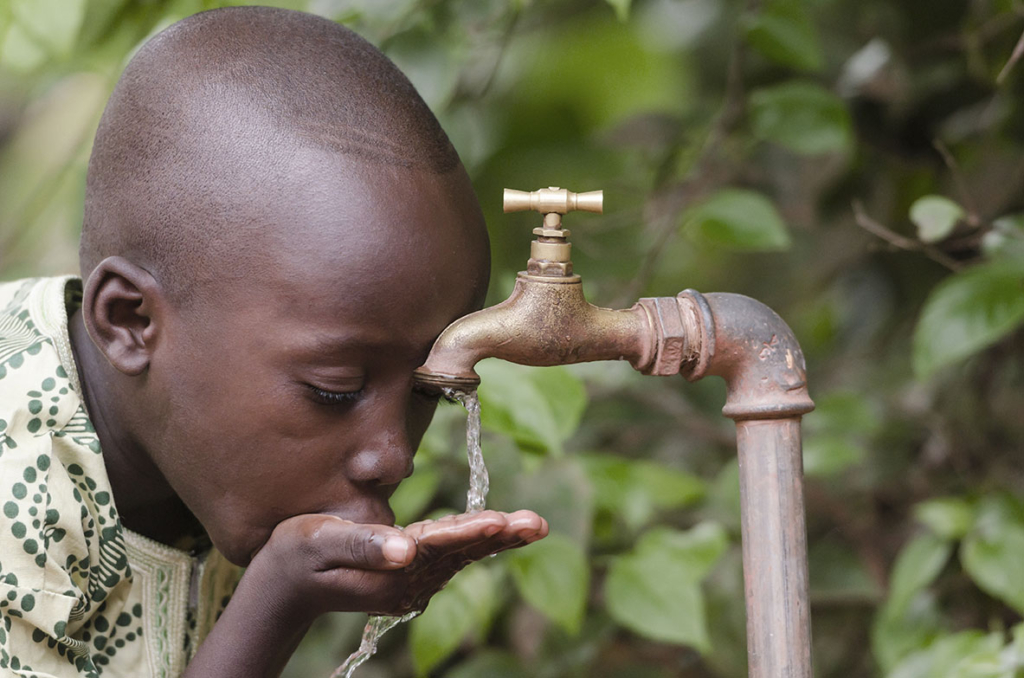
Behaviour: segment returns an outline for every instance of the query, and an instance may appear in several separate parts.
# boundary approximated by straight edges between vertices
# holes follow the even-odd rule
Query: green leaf
[[[996,258],[1024,259],[1024,214],[1012,214],[995,219],[992,223],[992,229],[982,237],[981,246],[983,252],[987,257]]]
[[[859,464],[863,461],[865,456],[863,447],[845,436],[833,435],[813,435],[809,434],[803,444],[804,474],[809,477],[834,477]]]
[[[893,568],[888,599],[879,611],[872,628],[872,647],[875,658],[887,672],[907,656],[929,644],[940,633],[940,624],[934,600],[926,589],[935,579],[944,567],[952,552],[952,544],[931,534],[925,534],[916,538],[903,548]]]
[[[702,238],[713,243],[734,249],[749,251],[779,250],[788,248],[790,244],[788,229],[771,201],[762,194],[747,189],[722,189],[705,201],[687,210],[683,218],[684,227],[696,229]]]
[[[453,653],[472,628],[473,620],[466,610],[467,604],[452,586],[439,592],[433,597],[424,613],[410,622],[410,648],[417,675],[424,676],[435,666]]]
[[[400,525],[406,525],[421,518],[423,512],[435,495],[440,484],[441,474],[435,467],[418,465],[414,474],[403,481],[391,497],[389,502],[395,514],[396,523]]]
[[[482,426],[491,431],[509,436],[526,448],[545,450],[554,454],[562,454],[563,442],[575,432],[587,403],[587,394],[582,382],[565,367],[550,367],[546,368],[526,367],[498,360],[484,360],[476,368],[482,380],[478,391],[481,403]]]
[[[833,477],[863,462],[866,456],[866,437],[873,435],[880,427],[879,416],[872,403],[864,394],[848,391],[834,391],[818,398],[814,417],[808,419],[805,430],[805,439],[803,447],[804,471],[806,476],[823,477]]]
[[[927,195],[918,199],[911,205],[909,213],[910,219],[917,227],[919,239],[925,242],[931,243],[943,240],[951,233],[959,221],[965,216],[965,212],[959,204],[948,198],[938,195]]]
[[[852,391],[833,391],[816,397],[815,415],[807,420],[807,429],[841,435],[871,435],[878,432],[881,427],[880,417],[871,399],[863,393]]]
[[[519,593],[530,605],[574,636],[579,632],[585,611],[590,572],[585,553],[574,541],[558,533],[551,533],[545,539],[510,553],[510,568]]]
[[[530,678],[535,674],[524,667],[522,662],[510,653],[484,650],[476,653],[452,670],[445,674],[445,678]]]
[[[1020,567],[1024,560],[1024,526],[1012,523],[1001,523],[988,529],[979,521],[979,525],[966,536],[961,546],[960,557],[965,571],[980,588],[1020,612],[1024,612],[1024,579],[1020,575]]]
[[[606,0],[614,9],[619,20],[623,22],[627,21],[629,17],[632,0]]]
[[[800,154],[812,155],[849,151],[853,141],[852,127],[849,113],[843,101],[826,89],[814,83],[797,81],[791,81],[779,85],[754,91],[749,97],[749,110],[753,134],[760,139],[778,144]]]
[[[598,507],[623,520],[632,529],[639,529],[652,518],[656,511],[687,506],[703,497],[705,493],[705,484],[701,479],[657,463],[644,460],[629,460],[619,456],[598,454],[579,455],[594,488],[594,497]]]
[[[769,59],[782,65],[805,71],[820,71],[824,64],[824,58],[821,45],[814,25],[800,1],[776,1],[770,3],[756,14],[746,16],[742,24],[745,38],[748,44]]]
[[[967,631],[943,637],[926,649],[912,654],[902,661],[888,674],[888,678],[967,678],[963,673],[957,673],[959,665],[965,658],[978,653],[997,652],[1002,646],[1002,638],[1000,633],[984,634],[978,631]],[[976,673],[974,678],[981,678]]]
[[[529,377],[536,388],[543,394],[555,422],[556,429],[562,440],[567,440],[577,431],[588,401],[586,388],[582,381],[568,369],[557,367],[553,368],[530,368]]]
[[[595,509],[595,491],[583,463],[574,455],[558,458],[547,458],[540,460],[536,468],[525,472],[517,472],[506,488],[498,476],[502,471],[498,465],[492,477],[495,481],[495,504],[508,505],[532,510],[545,517],[552,531],[569,537],[585,548],[591,538]],[[496,458],[499,450],[496,446],[491,458]]]
[[[927,647],[942,635],[943,620],[940,615],[933,595],[927,591],[922,591],[913,599],[911,603],[901,614],[897,614],[887,607],[883,607],[875,620],[871,629],[871,642],[872,654],[886,675],[901,661],[908,656]]]
[[[741,498],[738,460],[735,456],[726,462],[708,488],[707,499],[702,508],[709,517],[727,526],[735,532],[740,531],[741,521]]]
[[[551,134],[565,133],[564,142],[597,129],[607,129],[634,116],[653,113],[679,113],[693,105],[696,94],[696,70],[690,55],[680,52],[668,59],[638,30],[597,12],[576,14],[569,22],[547,22],[546,30],[516,32],[523,37],[520,51],[523,71],[517,81],[525,86],[516,88],[513,130],[522,122],[529,127],[512,133],[552,139]],[[559,159],[544,161],[538,155],[549,151],[560,157],[571,147],[576,155],[591,147],[572,142],[566,149],[549,142],[525,150],[531,168],[541,161],[548,166],[548,170],[561,172],[560,165],[574,160]],[[588,167],[589,171],[608,172],[612,166],[603,161],[603,167]],[[500,173],[512,180],[508,173],[516,168],[507,168]],[[624,0],[617,0],[624,9],[630,4]],[[570,178],[558,179],[568,186]]]
[[[890,591],[886,606],[890,614],[901,615],[916,594],[931,584],[944,567],[952,552],[952,545],[947,541],[930,534],[924,534],[911,541],[901,552],[894,566],[890,583]]]
[[[923,378],[931,375],[940,368],[961,360],[994,343],[1018,327],[1024,320],[1024,264],[1012,261],[994,261],[967,269],[948,278],[935,288],[927,300],[915,330],[913,342],[913,363],[916,374]]]
[[[935,534],[943,539],[952,540],[960,539],[968,532],[975,520],[975,510],[971,503],[962,498],[948,497],[934,499],[917,504],[914,508],[914,514],[916,519],[927,527]]]
[[[463,640],[473,632],[478,640],[482,639],[496,611],[497,601],[497,583],[493,570],[483,563],[474,563],[454,577],[447,587],[434,595],[425,611],[410,622],[410,648],[417,675],[423,676],[454,652]]]
[[[710,649],[703,595],[700,583],[728,547],[728,538],[720,524],[703,523],[686,532],[665,528],[658,528],[645,533],[631,553],[614,559],[605,582],[604,590],[607,609],[614,620],[637,633],[653,640],[689,645],[705,653]]]
[[[643,460],[632,462],[630,472],[631,479],[637,489],[643,488],[647,496],[658,509],[667,509],[687,506],[701,499],[704,493],[704,483],[700,478],[652,461]]]

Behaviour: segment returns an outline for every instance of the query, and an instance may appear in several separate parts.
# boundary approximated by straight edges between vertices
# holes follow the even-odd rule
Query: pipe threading
[[[687,289],[677,295],[677,301],[680,307],[689,340],[687,346],[689,350],[684,358],[679,371],[690,382],[700,380],[706,373],[715,348],[715,335],[713,318],[707,300],[698,291]]]
[[[650,330],[650,358],[637,368],[644,374],[662,376],[681,374],[689,381],[695,381],[704,375],[710,358],[708,347],[714,345],[714,324],[704,322],[705,317],[710,317],[710,312],[704,313],[707,303],[699,293],[689,290],[675,297],[642,298],[637,304],[645,311]]]

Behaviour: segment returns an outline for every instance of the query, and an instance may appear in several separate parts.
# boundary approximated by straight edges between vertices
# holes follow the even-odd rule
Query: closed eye
[[[306,384],[312,394],[314,400],[319,403],[325,405],[339,405],[351,403],[357,401],[361,396],[363,392],[362,388],[355,391],[342,392],[328,391],[312,385]]]

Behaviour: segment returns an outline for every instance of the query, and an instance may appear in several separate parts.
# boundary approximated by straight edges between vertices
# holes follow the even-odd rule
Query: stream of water
[[[467,411],[467,453],[470,472],[470,485],[467,494],[466,513],[474,513],[484,510],[486,505],[486,498],[489,488],[489,476],[482,454],[480,438],[481,418],[481,412],[479,400],[476,391],[459,391],[452,389],[443,389],[446,395],[461,402]]]
[[[466,428],[467,452],[470,474],[470,485],[467,494],[466,513],[475,513],[484,510],[489,486],[489,476],[482,454],[480,439],[481,417],[479,400],[476,391],[461,391],[445,387],[442,392],[448,397],[458,401],[467,409],[467,424]],[[331,678],[351,678],[355,670],[375,654],[380,638],[392,628],[417,616],[421,612],[415,611],[402,616],[386,616],[370,615],[364,630],[360,645],[331,676]]]

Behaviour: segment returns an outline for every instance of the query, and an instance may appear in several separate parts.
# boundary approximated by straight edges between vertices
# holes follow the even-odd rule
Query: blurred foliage
[[[807,416],[805,454],[816,675],[909,678],[1024,676],[1024,508],[1020,454],[1024,437],[1024,76],[1015,48],[1024,28],[1024,2],[1012,0],[295,0],[278,4],[319,13],[353,27],[383,49],[408,73],[449,132],[475,180],[491,229],[495,267],[490,301],[503,300],[526,256],[534,217],[500,214],[501,187],[606,190],[606,215],[571,215],[575,262],[593,302],[621,308],[640,296],[671,295],[685,288],[746,293],[765,301],[790,322],[804,346],[817,413]],[[389,636],[360,676],[745,676],[744,610],[738,538],[738,491],[732,425],[721,418],[722,384],[640,377],[623,365],[603,364],[534,370],[484,363],[482,394],[493,507],[538,509],[553,525],[550,540],[473,565],[435,598],[425,615]],[[180,17],[226,3],[206,0],[0,0],[0,273],[6,278],[73,271],[89,142],[105,99],[135,45]],[[442,406],[419,454],[416,473],[394,496],[402,522],[461,508],[467,483],[461,409]],[[356,645],[363,617],[331,614],[317,623],[287,670],[290,676],[327,675]]]

